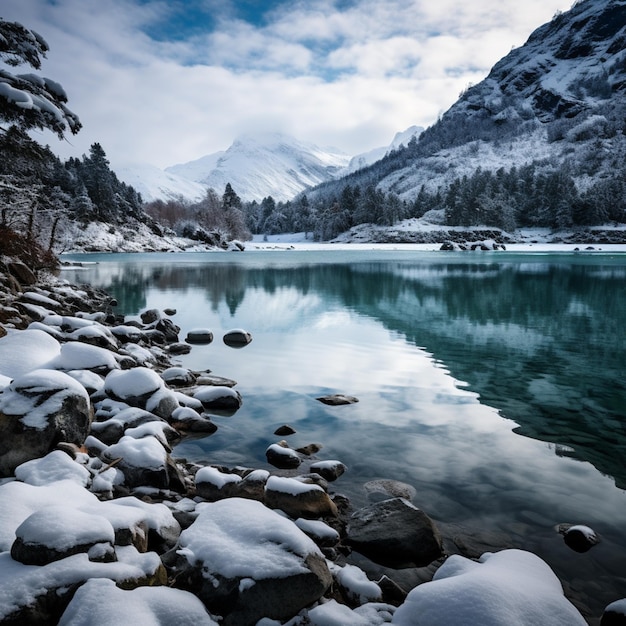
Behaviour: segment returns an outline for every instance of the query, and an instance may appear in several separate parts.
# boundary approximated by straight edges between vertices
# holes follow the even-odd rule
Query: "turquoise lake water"
[[[119,301],[117,312],[134,317],[147,308],[175,308],[181,339],[192,328],[211,328],[216,340],[176,359],[180,364],[237,380],[244,406],[232,417],[214,417],[219,431],[207,439],[186,441],[174,450],[177,456],[219,464],[267,468],[265,448],[276,441],[275,428],[288,422],[298,432],[288,439],[293,448],[313,442],[324,445],[317,458],[341,460],[349,469],[330,489],[348,496],[355,507],[367,504],[366,482],[379,479],[401,480],[417,490],[413,502],[441,524],[445,532],[494,549],[513,546],[534,551],[550,564],[591,623],[596,623],[606,605],[626,594],[626,254],[456,253],[395,251],[281,251],[220,253],[69,255],[64,258],[89,263],[78,269],[65,269],[62,276],[73,283],[87,283],[106,289]],[[602,542],[584,555],[571,551],[554,529],[559,522],[590,525],[601,537]],[[239,351],[222,344],[221,335],[235,327],[252,332],[253,342]],[[357,405],[326,407],[315,398],[332,392],[358,396]]]

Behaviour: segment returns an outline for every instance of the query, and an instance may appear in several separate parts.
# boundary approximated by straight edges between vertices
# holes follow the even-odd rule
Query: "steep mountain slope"
[[[334,150],[326,150],[309,143],[299,141],[287,135],[278,133],[256,133],[241,136],[224,152],[213,161],[213,155],[189,163],[167,168],[166,172],[179,175],[212,188],[221,193],[228,182],[243,200],[260,200],[270,195],[277,201],[288,200],[304,190],[334,177],[338,171],[347,166],[350,160],[349,156]]]
[[[354,156],[350,161],[347,167],[339,172],[339,176],[345,176],[368,166],[385,157],[390,151],[399,149],[402,146],[407,146],[413,137],[417,138],[424,131],[423,127],[413,125],[404,131],[397,132],[389,146],[379,147],[364,153]]]
[[[482,82],[469,88],[438,122],[421,134],[418,141],[339,181],[328,183],[308,194],[308,199],[338,197],[346,185],[376,185],[385,192],[393,192],[408,201],[414,201],[422,189],[431,193],[446,193],[455,180],[474,174],[478,169],[494,171],[532,165],[536,172],[564,172],[573,180],[579,193],[620,177],[620,189],[615,200],[623,203],[626,198],[621,198],[626,144],[626,0],[583,0],[534,32],[524,46],[513,50],[495,66]]]

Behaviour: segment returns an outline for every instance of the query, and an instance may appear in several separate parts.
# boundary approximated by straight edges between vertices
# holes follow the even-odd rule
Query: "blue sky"
[[[94,141],[101,143],[113,165],[137,161],[164,167],[226,149],[238,135],[258,130],[284,132],[321,146],[333,146],[351,155],[389,144],[395,133],[413,125],[428,126],[455,101],[462,90],[485,77],[491,67],[514,46],[522,45],[533,30],[552,18],[556,11],[569,9],[571,0],[485,0],[469,3],[465,0],[159,0],[0,0],[0,18],[19,22],[43,35],[51,49],[40,73],[61,83],[69,95],[69,107],[80,116],[84,130],[60,144],[52,135],[40,137],[63,158],[85,154]]]

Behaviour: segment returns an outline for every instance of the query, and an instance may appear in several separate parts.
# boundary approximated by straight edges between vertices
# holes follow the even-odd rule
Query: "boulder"
[[[16,539],[11,548],[11,555],[13,559],[26,565],[44,565],[86,551],[98,544],[106,544],[112,552],[115,538],[115,532],[110,522],[101,516],[71,508],[63,505],[45,507],[33,513],[21,523],[15,531]]]
[[[214,502],[223,498],[234,496],[237,492],[237,488],[242,479],[239,475],[222,471],[218,467],[206,466],[199,469],[195,476],[195,481],[196,491],[199,496],[210,502]]]
[[[65,442],[82,445],[88,434],[91,421],[93,416],[89,397],[83,386],[66,374],[58,371],[40,369],[15,378],[4,391],[0,398],[0,476],[10,476],[17,466],[27,461],[46,455],[60,442]]]
[[[166,343],[175,343],[179,341],[178,333],[180,332],[180,328],[167,318],[162,319],[158,320],[155,326],[155,330],[163,335]]]
[[[110,579],[93,579],[89,580],[79,588],[59,621],[59,626],[75,626],[79,624],[129,624],[132,615],[145,624],[171,624],[203,626],[219,626],[217,622],[210,617],[201,601],[191,593],[163,586],[149,587],[139,587],[131,590],[121,589]]]
[[[155,371],[145,367],[139,367],[129,370],[115,370],[110,372],[105,378],[104,389],[108,396],[112,398],[123,402],[131,406],[145,408],[147,400],[157,391],[164,388],[164,381]]]
[[[443,555],[442,538],[433,521],[422,511],[403,498],[394,498],[373,504],[357,511],[351,516],[347,531],[347,542],[355,550],[376,563],[389,567],[398,568],[421,567],[428,565]]]
[[[338,460],[327,460],[313,463],[310,467],[311,472],[321,475],[326,480],[331,482],[334,481],[342,475],[346,471],[346,466]]]
[[[327,405],[333,406],[337,406],[351,404],[356,403],[359,401],[356,397],[343,394],[334,394],[318,397],[317,400]]]
[[[626,626],[626,598],[614,601],[605,608],[601,619],[600,626]]]
[[[420,584],[409,593],[404,603],[396,611],[391,622],[399,626],[417,626],[421,624],[432,626],[447,626],[451,624],[479,624],[485,626],[534,626],[538,624],[554,626],[584,626],[587,622],[571,603],[565,598],[560,581],[547,564],[534,554],[521,550],[511,549],[493,553],[484,553],[477,562],[458,555],[451,555],[436,572],[432,581]]]
[[[210,420],[204,417],[191,407],[178,407],[167,419],[170,424],[177,430],[187,433],[200,433],[208,435],[212,434],[217,431],[217,426]]]
[[[370,501],[374,502],[388,499],[398,497],[404,498],[405,500],[412,501],[415,497],[417,492],[413,486],[403,482],[389,479],[376,479],[365,483],[364,488]]]
[[[223,337],[223,342],[227,345],[234,348],[241,348],[249,344],[252,340],[252,336],[249,332],[242,329],[234,329],[227,332]]]
[[[324,517],[338,517],[338,512],[336,506],[324,489],[318,485],[305,483],[293,478],[270,476],[266,483],[264,501],[269,508],[281,510],[294,519],[301,518],[314,519]]]
[[[226,386],[202,386],[197,389],[193,395],[193,397],[201,402],[204,408],[208,410],[229,411],[235,412],[242,406],[242,398],[238,391]]]
[[[557,528],[558,532],[563,535],[564,541],[571,549],[577,552],[582,553],[586,552],[599,543],[600,539],[593,529],[585,525],[560,524]]]
[[[161,373],[161,376],[167,385],[174,387],[183,387],[192,385],[196,382],[196,377],[192,371],[183,367],[169,367]]]
[[[192,344],[210,344],[213,340],[213,332],[209,329],[200,328],[196,329],[188,330],[185,341]]]
[[[301,463],[301,459],[297,452],[289,447],[285,442],[280,442],[275,444],[271,444],[266,450],[266,460],[272,465],[280,469],[293,469],[298,467]]]
[[[242,626],[253,625],[263,618],[286,621],[305,607],[320,599],[333,581],[325,560],[317,546],[294,523],[257,502],[240,498],[228,498],[204,506],[193,524],[181,533],[178,552],[179,558],[175,574],[175,585],[194,593],[202,600],[212,614],[223,616],[222,626]]]

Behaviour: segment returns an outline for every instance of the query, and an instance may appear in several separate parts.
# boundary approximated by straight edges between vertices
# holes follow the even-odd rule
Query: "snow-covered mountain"
[[[479,169],[493,171],[532,164],[554,171],[568,172],[580,192],[601,181],[623,176],[626,150],[626,0],[579,0],[569,11],[557,14],[550,22],[537,29],[523,46],[513,50],[495,65],[483,82],[469,88],[438,122],[423,132],[416,143],[352,174],[349,180],[324,185],[317,193],[330,197],[338,195],[345,184],[365,186],[373,182],[384,191],[391,191],[408,201],[414,200],[422,188],[431,193],[447,189],[454,180],[473,174]],[[306,195],[315,198],[314,190]]]
[[[196,201],[202,199],[206,194],[206,186],[189,179],[144,163],[117,167],[115,173],[119,179],[132,187],[141,194],[143,201],[148,202],[159,199],[163,200],[183,198],[187,200]]]
[[[166,173],[173,174],[214,189],[220,194],[228,182],[243,200],[260,200],[270,195],[277,201],[289,200],[302,191],[332,178],[350,162],[350,156],[333,149],[323,149],[313,144],[300,141],[288,135],[279,133],[255,133],[241,136],[224,152],[209,155],[200,159],[166,168]]]
[[[413,126],[397,133],[390,144],[352,157],[336,150],[322,149],[310,143],[303,142],[284,134],[272,133],[258,133],[241,136],[225,151],[220,151],[189,162],[170,166],[163,170],[147,164],[126,165],[117,169],[116,174],[124,182],[134,187],[146,201],[182,198],[192,201],[201,199],[209,187],[221,194],[229,181],[242,200],[261,200],[270,195],[277,201],[287,201],[308,188],[348,174],[373,163],[392,151],[406,145],[423,131],[422,127]]]

